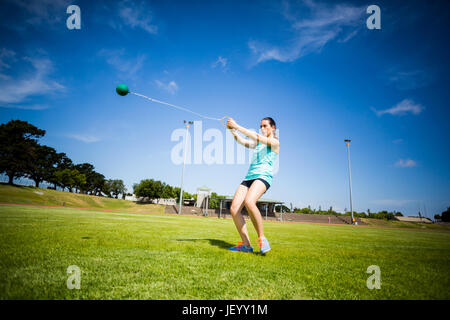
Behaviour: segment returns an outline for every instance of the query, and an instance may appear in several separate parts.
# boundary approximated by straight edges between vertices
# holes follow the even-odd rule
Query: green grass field
[[[53,208],[7,205],[0,205],[0,299],[449,299],[450,232],[433,230],[340,226],[271,222],[265,222],[265,231],[273,249],[266,255],[239,253],[226,250],[239,239],[233,223],[230,219],[179,216],[156,213],[134,212],[111,212],[64,208]],[[381,289],[369,290],[365,283],[370,274],[365,272],[370,265],[379,265],[381,272]],[[81,269],[81,289],[67,289],[67,267],[75,265]],[[249,224],[250,235],[256,248],[256,234]]]

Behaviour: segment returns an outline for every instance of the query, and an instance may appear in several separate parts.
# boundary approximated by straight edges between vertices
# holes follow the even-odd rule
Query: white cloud
[[[359,30],[357,30],[359,29],[355,30],[347,35],[342,39],[338,40],[338,42],[343,43],[347,42],[351,39],[357,34]]]
[[[341,35],[344,37],[338,42],[347,42],[357,34],[357,30],[364,24],[362,18],[365,11],[365,7],[358,7],[345,4],[339,4],[332,6],[322,4],[309,0],[305,0],[301,2],[301,13],[310,12],[310,17],[305,19],[299,19],[290,4],[286,1],[283,2],[283,17],[290,22],[292,30],[292,38],[288,45],[280,46],[269,44],[259,41],[252,40],[248,42],[248,46],[256,57],[256,64],[270,60],[275,60],[283,62],[292,62],[310,53],[318,52],[329,42]]]
[[[178,86],[175,81],[170,81],[170,82],[166,84],[159,80],[155,80],[155,82],[158,87],[159,88],[164,90],[168,92],[173,95],[178,91]]]
[[[345,4],[338,4],[333,7],[327,6],[311,0],[306,0],[302,2],[309,8],[313,16],[309,19],[305,19],[294,22],[293,27],[298,30],[312,28],[321,28],[330,27],[334,28],[347,25],[354,25],[356,21],[360,19],[364,11],[363,7],[357,7]]]
[[[53,71],[53,64],[50,59],[41,57],[24,57],[16,60],[19,62],[23,61],[32,65],[33,71],[18,76],[12,75],[2,75],[1,80],[2,89],[0,92],[0,103],[1,107],[39,110],[46,109],[46,106],[40,105],[27,105],[27,100],[34,96],[45,96],[64,91],[65,87],[50,77]],[[3,67],[14,71],[14,68],[10,68],[2,59]]]
[[[146,55],[142,54],[135,57],[127,57],[124,49],[114,50],[104,49],[99,51],[98,55],[105,58],[107,63],[112,66],[118,71],[120,72],[121,76],[126,77],[133,77],[143,66],[143,64],[146,59]]]
[[[402,168],[409,167],[413,167],[417,166],[417,162],[413,160],[409,159],[399,159],[395,164],[395,166],[400,167],[404,167]]]
[[[432,83],[434,79],[433,71],[428,70],[410,70],[406,71],[398,68],[391,68],[381,75],[381,76],[388,84],[392,85],[398,89],[404,91],[408,90],[412,90],[420,88],[425,87]]]
[[[282,62],[286,62],[295,60],[297,55],[296,54],[292,55],[291,53],[287,52],[280,52],[280,50],[286,51],[285,50],[267,45],[257,41],[249,41],[248,45],[252,52],[258,56],[256,63],[258,63],[270,60],[277,60]]]
[[[220,67],[222,70],[223,71],[227,71],[228,69],[228,59],[223,57],[219,56],[217,60],[212,64],[212,68]]]
[[[49,109],[49,106],[47,105],[34,104],[34,105],[13,104],[9,104],[3,105],[0,104],[0,107],[7,108],[21,109],[28,110],[42,110]]]
[[[69,137],[76,140],[86,143],[92,143],[100,141],[100,138],[97,137],[92,135],[86,134],[70,134]]]
[[[416,104],[413,100],[407,99],[405,99],[400,102],[394,106],[388,109],[382,110],[376,110],[376,109],[372,107],[371,109],[378,115],[376,116],[380,116],[384,114],[388,114],[401,116],[405,115],[409,113],[416,115],[420,114],[425,108],[421,105],[420,104]]]
[[[7,48],[2,48],[0,51],[0,79],[3,80],[9,80],[12,78],[11,77],[3,73],[2,73],[4,69],[10,69],[11,67],[11,63],[16,61],[17,60],[15,57],[16,53],[14,51],[6,49]]]
[[[0,71],[2,71],[4,69],[9,69],[11,66],[9,64],[11,60],[15,60],[15,55],[17,54],[13,51],[5,48],[2,48],[0,51]]]
[[[139,28],[151,34],[157,34],[159,28],[154,24],[152,24],[152,13],[149,7],[143,2],[136,3],[129,1],[123,1],[119,6],[119,15],[123,22],[128,26],[134,29]]]

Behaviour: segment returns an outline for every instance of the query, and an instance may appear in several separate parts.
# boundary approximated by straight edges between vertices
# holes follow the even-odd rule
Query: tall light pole
[[[349,178],[350,196],[350,201],[351,215],[351,219],[352,225],[354,222],[353,212],[352,205],[352,191],[351,174],[350,157],[349,145],[350,145],[351,140],[349,139],[345,139],[346,144],[348,153],[348,160]]]
[[[184,173],[186,158],[186,153],[188,137],[188,133],[189,125],[194,123],[192,121],[188,121],[184,120],[185,125],[186,127],[185,144],[183,153],[184,153],[183,167],[182,171],[182,175],[180,193],[180,200],[178,213],[179,215],[182,211],[183,192]]]

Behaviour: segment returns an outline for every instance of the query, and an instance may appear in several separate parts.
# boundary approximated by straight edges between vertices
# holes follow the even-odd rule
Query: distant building
[[[194,198],[188,199],[183,198],[183,205],[186,206],[194,206],[196,202]]]
[[[169,198],[167,199],[162,198],[158,199],[155,199],[151,202],[155,204],[170,205],[175,205],[176,203],[176,199],[174,198]]]
[[[165,205],[176,205],[176,199],[174,198],[162,198],[150,200],[149,198],[141,197],[137,198],[134,194],[131,196],[127,196],[126,195],[125,200],[137,202],[149,203]]]
[[[133,194],[132,196],[128,196],[128,194],[125,198],[125,200],[132,201],[137,201],[137,199],[135,195]]]
[[[396,216],[395,219],[399,220],[397,221],[412,222],[430,223],[433,223],[431,219],[422,217],[404,217]]]
[[[211,189],[205,186],[204,186],[197,188],[197,200],[195,204],[196,207],[205,207],[205,208],[209,207],[209,200],[211,193]]]

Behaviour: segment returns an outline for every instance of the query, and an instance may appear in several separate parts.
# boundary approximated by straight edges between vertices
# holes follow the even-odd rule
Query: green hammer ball
[[[128,86],[124,84],[120,84],[116,87],[116,91],[119,95],[124,96],[128,94],[130,92]]]

